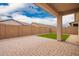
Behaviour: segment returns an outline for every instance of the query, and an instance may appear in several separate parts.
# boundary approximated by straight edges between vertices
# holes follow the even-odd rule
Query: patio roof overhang
[[[51,14],[54,14],[52,15],[58,16],[60,14],[64,15],[69,14],[76,12],[78,12],[79,10],[79,3],[35,3],[35,4],[45,10]]]
[[[40,7],[51,14],[57,17],[57,40],[62,40],[62,36],[61,38],[62,34],[62,16],[65,15],[78,12],[79,10],[79,3],[36,3],[34,4]]]

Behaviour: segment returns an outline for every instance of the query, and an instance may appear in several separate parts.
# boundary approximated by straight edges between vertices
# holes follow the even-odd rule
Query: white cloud
[[[6,13],[16,9],[17,8],[22,7],[24,5],[21,3],[9,3],[9,5],[7,6],[0,6],[0,10],[1,12],[0,13]]]
[[[20,21],[28,23],[32,23],[32,18],[22,15],[18,14],[14,14],[12,15],[13,19],[14,19],[18,21]]]
[[[19,8],[20,9],[24,11],[28,11],[27,12],[34,14],[32,13],[42,13],[40,12],[39,12],[35,9],[38,8],[37,6],[31,3],[8,3],[8,5],[6,6],[1,5],[0,8],[0,12],[1,10],[0,14],[4,14],[3,13],[5,14],[11,11],[18,10],[19,12]],[[31,12],[29,12],[29,11],[30,11]]]
[[[32,22],[44,24],[49,25],[57,26],[57,18],[49,18],[51,17],[43,18],[33,18],[22,15],[14,13],[12,16],[15,20],[22,21],[23,22],[30,23],[31,25]],[[62,19],[63,25],[63,27],[65,27],[69,26],[69,23],[74,21],[74,14],[69,15],[63,16],[63,21]]]
[[[15,19],[15,20],[27,23],[31,24],[32,22],[44,24],[49,25],[57,26],[57,19],[55,18],[49,18],[51,17],[43,18],[35,18],[31,17],[33,18],[29,17],[25,16],[26,15],[21,15],[17,13],[13,13],[15,14],[12,14],[13,19]],[[63,21],[62,19],[63,25],[63,27],[65,27],[69,26],[69,23],[74,21],[74,14],[69,15],[63,16]],[[8,19],[6,16],[2,18],[7,19]]]
[[[44,19],[39,18],[35,18],[35,19],[31,21],[38,23],[42,23],[43,24],[56,26],[57,25],[56,22],[57,21],[56,18],[52,18],[46,17],[48,18],[42,18]]]
[[[56,26],[56,20],[57,22],[56,18],[47,18],[49,17],[45,18],[33,18],[22,15],[18,14],[14,14],[12,15],[13,19],[14,19],[18,21],[27,22],[25,23],[30,23],[31,25],[32,22],[39,23],[43,24]]]

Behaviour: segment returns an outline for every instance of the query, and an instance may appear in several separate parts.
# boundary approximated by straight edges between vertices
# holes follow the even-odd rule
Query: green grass
[[[50,34],[46,34],[38,35],[38,36],[47,38],[56,39],[57,39],[57,37],[56,33],[48,33]],[[70,36],[67,34],[63,34],[62,36],[62,40],[65,41],[66,41],[66,39]]]

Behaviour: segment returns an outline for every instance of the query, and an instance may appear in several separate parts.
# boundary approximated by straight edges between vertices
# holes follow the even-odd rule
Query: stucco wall
[[[76,14],[76,21],[79,22],[79,12],[74,13]]]

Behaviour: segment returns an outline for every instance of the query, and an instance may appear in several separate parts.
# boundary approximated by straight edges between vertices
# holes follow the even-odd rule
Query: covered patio
[[[23,30],[23,27],[19,27],[21,26],[17,27],[13,26],[15,30],[16,31],[14,31],[9,30],[13,27],[11,25],[10,28],[8,25],[7,30],[8,31],[3,30],[1,31],[4,31],[10,35],[8,37],[7,35],[7,39],[5,35],[5,40],[4,38],[3,40],[4,37],[1,37],[0,42],[0,55],[4,56],[8,55],[9,56],[17,56],[15,55],[22,56],[65,56],[63,55],[69,56],[73,55],[74,57],[74,55],[78,56],[79,54],[79,4],[67,3],[68,4],[60,3],[61,4],[57,3],[33,3],[36,5],[40,7],[52,15],[55,15],[57,18],[57,40],[52,40],[48,38],[45,38],[37,36],[36,34],[39,34],[41,32],[37,33],[36,32],[36,31],[34,32],[35,34],[32,34],[32,31],[29,32],[33,35],[31,35],[28,33],[26,33],[30,30],[29,29],[32,30],[32,27],[27,27],[26,29],[25,25]],[[68,41],[62,41],[62,16],[65,15],[71,14],[74,13],[75,15],[75,22],[71,24],[73,25],[72,26],[76,23],[77,30],[75,30],[77,33],[77,35],[70,35],[70,38],[69,36]],[[11,36],[10,34],[13,33],[12,35],[14,36]],[[4,26],[5,26],[6,29],[6,25],[1,25]],[[4,27],[0,27],[3,29],[4,29]],[[10,29],[8,30],[8,26]],[[50,31],[47,29],[48,31],[47,33]],[[70,39],[72,38],[74,37],[74,39]],[[4,34],[1,35],[4,36]],[[26,31],[27,28],[28,30]],[[9,33],[7,32],[10,31]],[[25,36],[28,35],[30,36]],[[78,44],[73,44],[76,43]],[[16,20],[15,22],[17,22]],[[20,31],[21,30],[23,31]],[[8,38],[9,37],[11,38]]]
[[[78,26],[76,26],[78,29],[76,30],[77,34],[76,37],[79,41],[78,35],[79,36],[79,5],[78,3],[46,3],[40,4],[42,3],[37,3],[36,5],[42,8],[51,14],[56,16],[57,18],[57,40],[60,41],[62,40],[61,35],[62,37],[62,23],[63,19],[62,21],[62,16],[70,14],[73,14],[71,13],[75,14],[75,20],[73,24],[71,25],[75,26],[76,25],[74,24],[78,25]],[[75,38],[74,40],[76,40]]]

